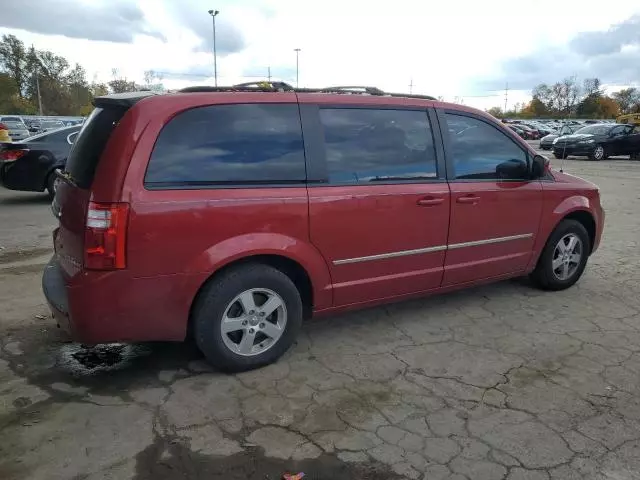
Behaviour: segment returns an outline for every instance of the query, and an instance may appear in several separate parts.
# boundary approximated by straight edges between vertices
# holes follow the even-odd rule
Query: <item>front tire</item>
[[[554,152],[554,154],[555,158],[560,159],[566,159],[569,155],[566,153],[558,153]]]
[[[593,148],[595,149],[590,153],[589,158],[592,160],[599,161],[604,159],[608,156],[607,155],[606,151],[603,145],[597,145]]]
[[[530,276],[535,285],[543,289],[555,291],[567,289],[578,281],[585,269],[591,249],[591,243],[588,233],[583,225],[575,220],[566,219],[561,222],[552,233],[546,243],[535,269]]]
[[[302,323],[303,311],[301,296],[295,285],[289,277],[275,268],[261,264],[250,264],[234,268],[204,287],[199,297],[194,310],[193,324],[196,343],[210,363],[221,370],[229,372],[237,372],[257,368],[274,362],[287,351],[295,339]]]

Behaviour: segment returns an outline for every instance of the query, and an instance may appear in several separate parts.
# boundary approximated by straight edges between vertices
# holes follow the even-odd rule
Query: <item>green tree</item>
[[[640,91],[637,89],[633,87],[621,90],[612,94],[612,98],[619,104],[621,113],[624,114],[640,112]]]
[[[25,78],[27,77],[26,66],[26,51],[23,42],[13,35],[3,35],[0,41],[0,70],[7,72],[10,76],[17,89],[17,95],[22,97],[25,84]]]

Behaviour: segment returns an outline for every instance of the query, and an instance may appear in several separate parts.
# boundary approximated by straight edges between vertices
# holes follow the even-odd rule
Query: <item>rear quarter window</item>
[[[219,186],[239,184],[283,184],[305,182],[306,173],[301,123],[297,104],[237,104],[233,105],[218,105],[194,108],[183,112],[174,117],[162,130],[153,149],[145,176],[145,186],[149,188],[173,188],[183,186]]]

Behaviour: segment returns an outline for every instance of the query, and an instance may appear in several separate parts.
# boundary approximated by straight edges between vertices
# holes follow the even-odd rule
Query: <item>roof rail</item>
[[[270,81],[257,81],[238,84],[230,86],[223,86],[219,87],[215,86],[198,86],[188,87],[178,90],[182,93],[203,92],[239,92],[246,91],[253,92],[257,91],[274,92],[295,91],[295,89],[290,85],[284,82]]]
[[[380,96],[403,97],[430,100],[436,100],[436,98],[431,96],[400,93],[388,93],[376,87],[366,86],[336,86],[321,88],[295,88],[286,82],[276,81],[254,81],[228,86],[200,86],[186,87],[177,91],[182,93],[201,92],[254,92],[258,91],[267,92],[287,92],[310,93],[354,94]]]

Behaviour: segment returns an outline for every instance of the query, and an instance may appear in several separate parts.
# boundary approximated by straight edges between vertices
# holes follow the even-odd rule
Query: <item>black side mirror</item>
[[[517,180],[519,179],[524,180],[530,177],[528,165],[525,161],[517,159],[512,159],[501,163],[496,166],[496,175],[498,179],[507,180]]]
[[[544,174],[547,168],[549,162],[547,158],[540,155],[535,155],[532,160],[531,177],[534,179],[541,178]]]

